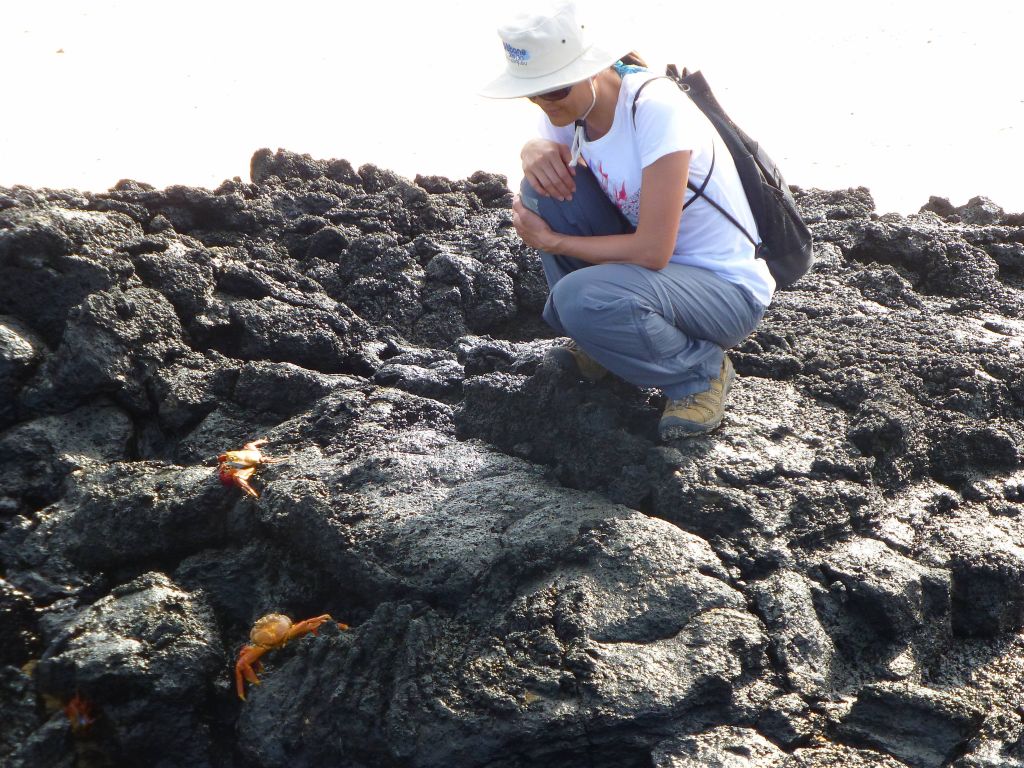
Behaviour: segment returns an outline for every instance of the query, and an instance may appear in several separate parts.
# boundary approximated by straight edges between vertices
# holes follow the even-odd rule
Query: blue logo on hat
[[[510,62],[525,66],[530,57],[529,52],[523,49],[517,48],[507,43],[503,42],[506,55]]]

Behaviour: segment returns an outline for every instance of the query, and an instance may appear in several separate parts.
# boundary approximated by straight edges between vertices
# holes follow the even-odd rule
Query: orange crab
[[[244,680],[255,685],[259,683],[256,671],[262,671],[262,665],[259,661],[260,657],[269,651],[284,646],[289,640],[310,632],[315,635],[322,624],[333,619],[330,615],[326,614],[295,623],[285,615],[272,613],[263,616],[254,623],[250,633],[251,644],[244,646],[240,652],[235,665],[235,675],[236,687],[239,698],[245,700]],[[340,629],[348,629],[348,624],[338,623]]]
[[[63,710],[69,721],[73,732],[77,734],[83,733],[89,729],[95,721],[92,705],[78,693],[68,701]]]
[[[260,439],[245,444],[242,450],[228,451],[217,456],[220,482],[227,486],[234,485],[242,489],[245,493],[254,498],[259,498],[258,492],[250,485],[249,480],[258,468],[280,462],[284,459],[277,459],[264,456],[259,447],[267,443],[267,439]]]

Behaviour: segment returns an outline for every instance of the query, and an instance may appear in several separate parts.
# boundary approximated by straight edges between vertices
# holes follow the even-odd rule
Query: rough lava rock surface
[[[104,194],[18,187],[0,190],[0,756],[8,766],[388,766],[834,768],[1005,768],[1024,765],[1024,467],[1024,220],[979,197],[958,208],[934,197],[917,216],[877,215],[867,189],[795,192],[817,240],[817,266],[792,289],[779,292],[759,329],[732,352],[739,376],[722,430],[670,446],[655,441],[661,396],[614,379],[592,385],[547,367],[542,353],[556,341],[538,319],[547,292],[537,255],[515,237],[504,178],[480,172],[465,180],[401,177],[379,168],[262,149],[253,156],[250,183],[232,179],[213,191],[123,181]],[[234,694],[233,663],[255,619],[273,611],[299,619],[330,612],[336,621],[271,653],[244,703]],[[217,482],[215,456],[261,436],[280,462],[257,473],[258,501]],[[92,704],[92,727],[73,731],[61,708],[76,694]]]

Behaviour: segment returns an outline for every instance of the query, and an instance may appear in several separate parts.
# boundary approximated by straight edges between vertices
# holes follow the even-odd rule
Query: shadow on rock
[[[958,208],[935,198],[916,216],[877,215],[868,189],[794,191],[816,237],[817,266],[790,289],[778,292],[760,327],[731,353],[739,374],[722,428],[708,436],[667,444],[656,441],[662,396],[611,377],[595,385],[552,370],[542,359],[555,340],[538,318],[547,293],[540,259],[514,235],[506,179],[481,172],[461,181],[420,175],[411,181],[374,166],[261,149],[253,156],[250,182],[229,179],[213,191],[121,181],[106,193],[0,188],[0,716],[0,759],[11,765],[368,766],[753,766],[789,768],[1000,768],[1024,763],[1018,706],[1022,675],[1024,443],[1024,219],[980,198]],[[268,613],[335,619],[268,652],[244,702],[236,695],[234,666],[254,621]],[[217,456],[258,440],[275,463],[253,468],[254,497],[218,480]]]

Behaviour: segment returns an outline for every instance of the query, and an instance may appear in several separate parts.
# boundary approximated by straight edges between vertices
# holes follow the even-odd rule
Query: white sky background
[[[518,185],[518,148],[532,133],[538,111],[525,100],[495,101],[476,96],[477,88],[501,72],[505,60],[494,28],[514,0],[422,0],[418,3],[206,0],[159,3],[143,0],[0,0],[0,186],[21,184],[103,191],[125,177],[164,187],[175,183],[213,188],[234,175],[248,181],[249,158],[260,146],[378,165],[412,178],[417,173],[464,177],[479,169],[505,173]],[[668,62],[703,70],[723,105],[740,125],[764,145],[792,184],[830,189],[869,186],[880,211],[914,212],[934,193],[958,205],[981,193],[1012,212],[1024,211],[1024,58],[1020,51],[1024,4],[999,0],[963,2],[784,0],[577,0],[619,34],[624,49],[635,48],[661,73]]]

